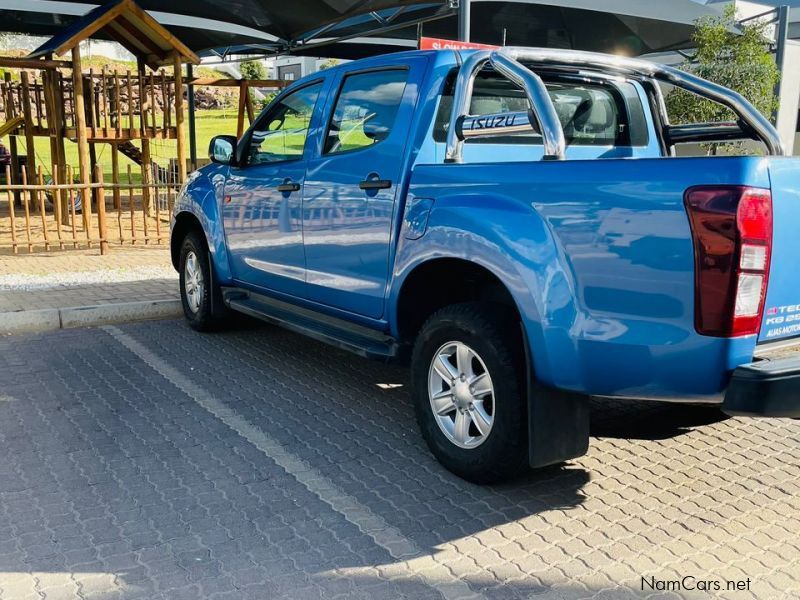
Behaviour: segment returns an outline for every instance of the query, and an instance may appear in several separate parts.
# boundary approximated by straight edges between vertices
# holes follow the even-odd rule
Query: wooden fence
[[[67,168],[67,183],[45,180],[41,167],[33,177],[22,168],[22,184],[0,184],[0,249],[14,253],[59,250],[74,248],[99,248],[103,255],[115,246],[139,246],[164,244],[169,242],[169,222],[175,197],[180,187],[176,176],[168,173],[166,182],[152,183],[135,183],[129,166],[126,182],[104,183],[102,170],[99,166],[95,171],[94,183],[86,184],[76,183],[72,168]],[[10,181],[10,169],[6,167],[6,182]]]

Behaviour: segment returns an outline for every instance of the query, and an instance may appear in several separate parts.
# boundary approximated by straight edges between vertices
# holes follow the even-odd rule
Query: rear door
[[[303,233],[306,258],[308,298],[326,305],[372,318],[381,317],[388,277],[392,226],[405,150],[418,93],[416,82],[420,81],[426,62],[422,57],[386,59],[379,68],[346,70],[338,76],[338,91],[317,156],[309,161],[303,199]]]
[[[770,342],[800,336],[800,235],[798,231],[800,222],[800,160],[789,158],[770,158],[769,169],[773,206],[773,241],[770,272],[762,325],[758,342]]]

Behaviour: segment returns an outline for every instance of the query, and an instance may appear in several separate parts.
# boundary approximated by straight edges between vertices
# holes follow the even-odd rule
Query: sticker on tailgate
[[[800,304],[794,304],[767,308],[764,324],[766,327],[766,339],[800,334]]]

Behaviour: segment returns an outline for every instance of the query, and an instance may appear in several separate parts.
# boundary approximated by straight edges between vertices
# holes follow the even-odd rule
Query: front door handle
[[[370,173],[367,178],[359,183],[359,188],[363,190],[377,190],[390,188],[392,184],[391,180],[380,179],[378,173]]]
[[[301,190],[300,184],[287,179],[282,183],[277,186],[277,191],[284,193],[289,193]]]

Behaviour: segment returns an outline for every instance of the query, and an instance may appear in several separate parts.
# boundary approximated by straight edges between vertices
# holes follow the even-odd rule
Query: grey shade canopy
[[[431,0],[298,0],[290,3],[285,0],[237,0],[222,2],[206,0],[137,0],[138,4],[194,51],[205,50],[223,45],[272,44],[277,49],[285,49],[311,31],[355,16],[388,9],[395,10],[419,4],[431,4]],[[102,3],[67,0],[3,0],[0,4],[0,27],[5,31],[42,35],[54,35]],[[435,2],[437,10],[444,5],[440,2]]]
[[[691,0],[532,0],[471,0],[471,41],[490,44],[522,45],[576,49],[634,55],[690,47],[695,22],[705,16],[721,14],[720,6],[706,6]],[[456,11],[447,9],[446,5],[418,4],[399,8],[403,15],[396,18],[392,8],[356,16],[305,34],[304,43],[292,45],[291,54],[353,58],[407,49],[415,46],[418,33],[430,37],[456,39],[458,29]],[[274,46],[216,49],[220,55],[254,52],[274,53]],[[421,25],[401,26],[404,19],[422,21]]]
[[[228,2],[204,0],[140,0],[139,4],[192,50],[201,54],[222,56],[232,54],[296,54],[354,58],[414,47],[420,21],[423,35],[455,39],[457,32],[457,12],[448,1],[412,0],[235,0]],[[556,47],[623,53],[633,55],[688,46],[694,21],[706,14],[718,14],[720,6],[707,6],[688,0],[472,0],[471,40],[485,43]],[[1,0],[0,18],[5,30],[46,35],[52,35],[97,5],[69,0]]]

